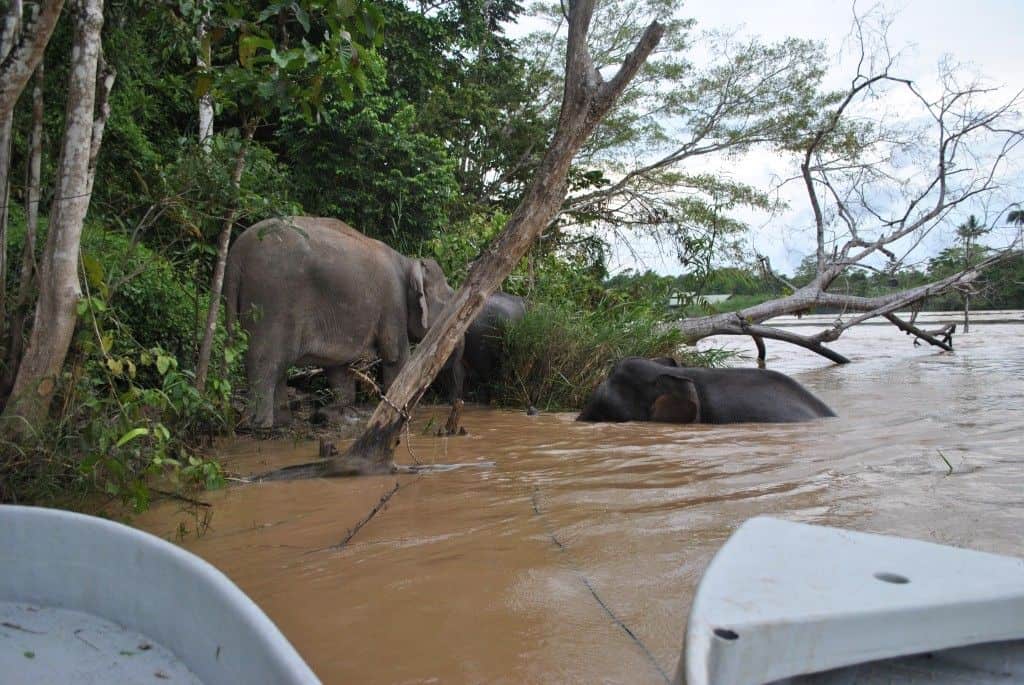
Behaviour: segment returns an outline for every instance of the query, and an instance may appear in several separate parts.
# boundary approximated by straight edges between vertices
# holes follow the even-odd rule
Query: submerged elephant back
[[[773,370],[742,368],[720,369],[694,368],[671,369],[669,373],[694,379],[701,399],[702,422],[710,423],[757,422],[792,422],[835,416],[833,410],[793,378]]]

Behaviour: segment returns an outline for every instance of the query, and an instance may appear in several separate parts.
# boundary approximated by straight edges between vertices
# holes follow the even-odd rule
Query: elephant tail
[[[233,255],[229,252],[226,268],[224,287],[224,294],[226,302],[225,319],[227,334],[227,345],[232,345],[234,341],[235,329],[237,323],[240,304],[238,299],[240,290],[241,270],[237,259],[232,259]]]

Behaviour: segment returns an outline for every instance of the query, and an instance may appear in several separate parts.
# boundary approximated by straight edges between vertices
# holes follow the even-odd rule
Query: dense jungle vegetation
[[[514,0],[465,0],[431,3],[394,0],[179,0],[173,1],[108,0],[103,9],[103,59],[116,74],[81,242],[77,323],[44,419],[28,426],[6,413],[0,440],[0,501],[66,501],[99,490],[142,510],[150,500],[149,481],[158,476],[174,487],[222,485],[222,469],[197,448],[211,437],[236,430],[245,383],[241,368],[245,338],[229,343],[221,322],[215,328],[209,372],[197,389],[196,373],[221,243],[260,219],[291,214],[334,216],[406,254],[435,257],[455,286],[465,277],[468,265],[503,227],[536,167],[557,122],[564,38],[548,30],[514,39],[507,28],[528,15],[543,26],[558,26],[560,7],[525,7]],[[795,150],[822,107],[838,99],[819,87],[825,64],[821,46],[795,39],[776,44],[720,38],[707,67],[694,71],[687,55],[698,29],[666,0],[631,0],[609,4],[591,36],[599,61],[614,64],[643,28],[642,17],[659,15],[669,26],[664,44],[576,160],[570,175],[571,201],[502,287],[531,301],[532,311],[507,337],[509,364],[495,394],[503,404],[575,409],[612,361],[623,356],[678,353],[682,338],[665,322],[703,309],[693,302],[700,293],[732,293],[747,303],[785,294],[783,286],[746,263],[740,245],[747,227],[733,216],[740,207],[771,211],[778,203],[764,190],[676,165],[679,160],[759,145]],[[25,256],[34,119],[29,87],[14,110],[4,269],[3,402],[9,398],[39,284],[23,278],[23,264],[41,261],[58,178],[75,14],[84,3],[70,2],[52,35],[39,74],[42,97],[41,212],[33,249]],[[653,236],[679,256],[685,275],[608,274],[608,240],[629,235]],[[933,280],[963,267],[964,247],[951,247],[922,269],[883,274],[853,269],[838,287],[852,294],[872,295]],[[975,306],[1024,307],[1024,263],[1018,257],[991,270]],[[670,159],[625,188],[638,159]],[[682,119],[702,134],[681,145],[671,122]],[[200,142],[200,109],[212,104],[213,134]],[[811,264],[789,279],[798,285],[814,276]],[[954,308],[959,295],[951,294],[929,306]],[[669,308],[669,297],[681,292],[688,307]]]

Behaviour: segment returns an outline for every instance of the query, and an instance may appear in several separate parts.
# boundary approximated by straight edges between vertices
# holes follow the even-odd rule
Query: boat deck
[[[68,683],[83,685],[107,685],[111,683],[134,685],[166,683],[198,685],[202,682],[172,653],[145,636],[93,615],[76,611],[11,602],[0,602],[0,678],[6,685],[64,685]]]

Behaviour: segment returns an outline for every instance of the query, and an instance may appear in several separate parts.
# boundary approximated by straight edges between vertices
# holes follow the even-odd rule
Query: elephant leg
[[[279,374],[274,391],[274,419],[273,423],[274,427],[281,427],[289,425],[292,419],[292,413],[289,407],[287,385],[287,373],[286,371]]]
[[[249,414],[252,426],[256,429],[271,429],[275,422],[275,410],[278,387],[283,387],[284,372],[286,368],[266,346],[256,343],[250,346],[246,362],[246,367],[250,396],[250,407]]]
[[[344,415],[346,406],[351,406],[355,404],[355,375],[346,367],[331,367],[327,372],[327,380],[331,388],[331,401],[322,411],[325,415],[338,420]]]
[[[334,401],[341,406],[350,406],[355,403],[356,395],[356,391],[355,376],[347,366],[338,366],[327,369],[327,376],[329,384],[333,394]]]
[[[385,394],[407,360],[409,353],[408,342],[402,344],[398,344],[387,350],[381,350],[383,386],[382,384],[382,390]]]

